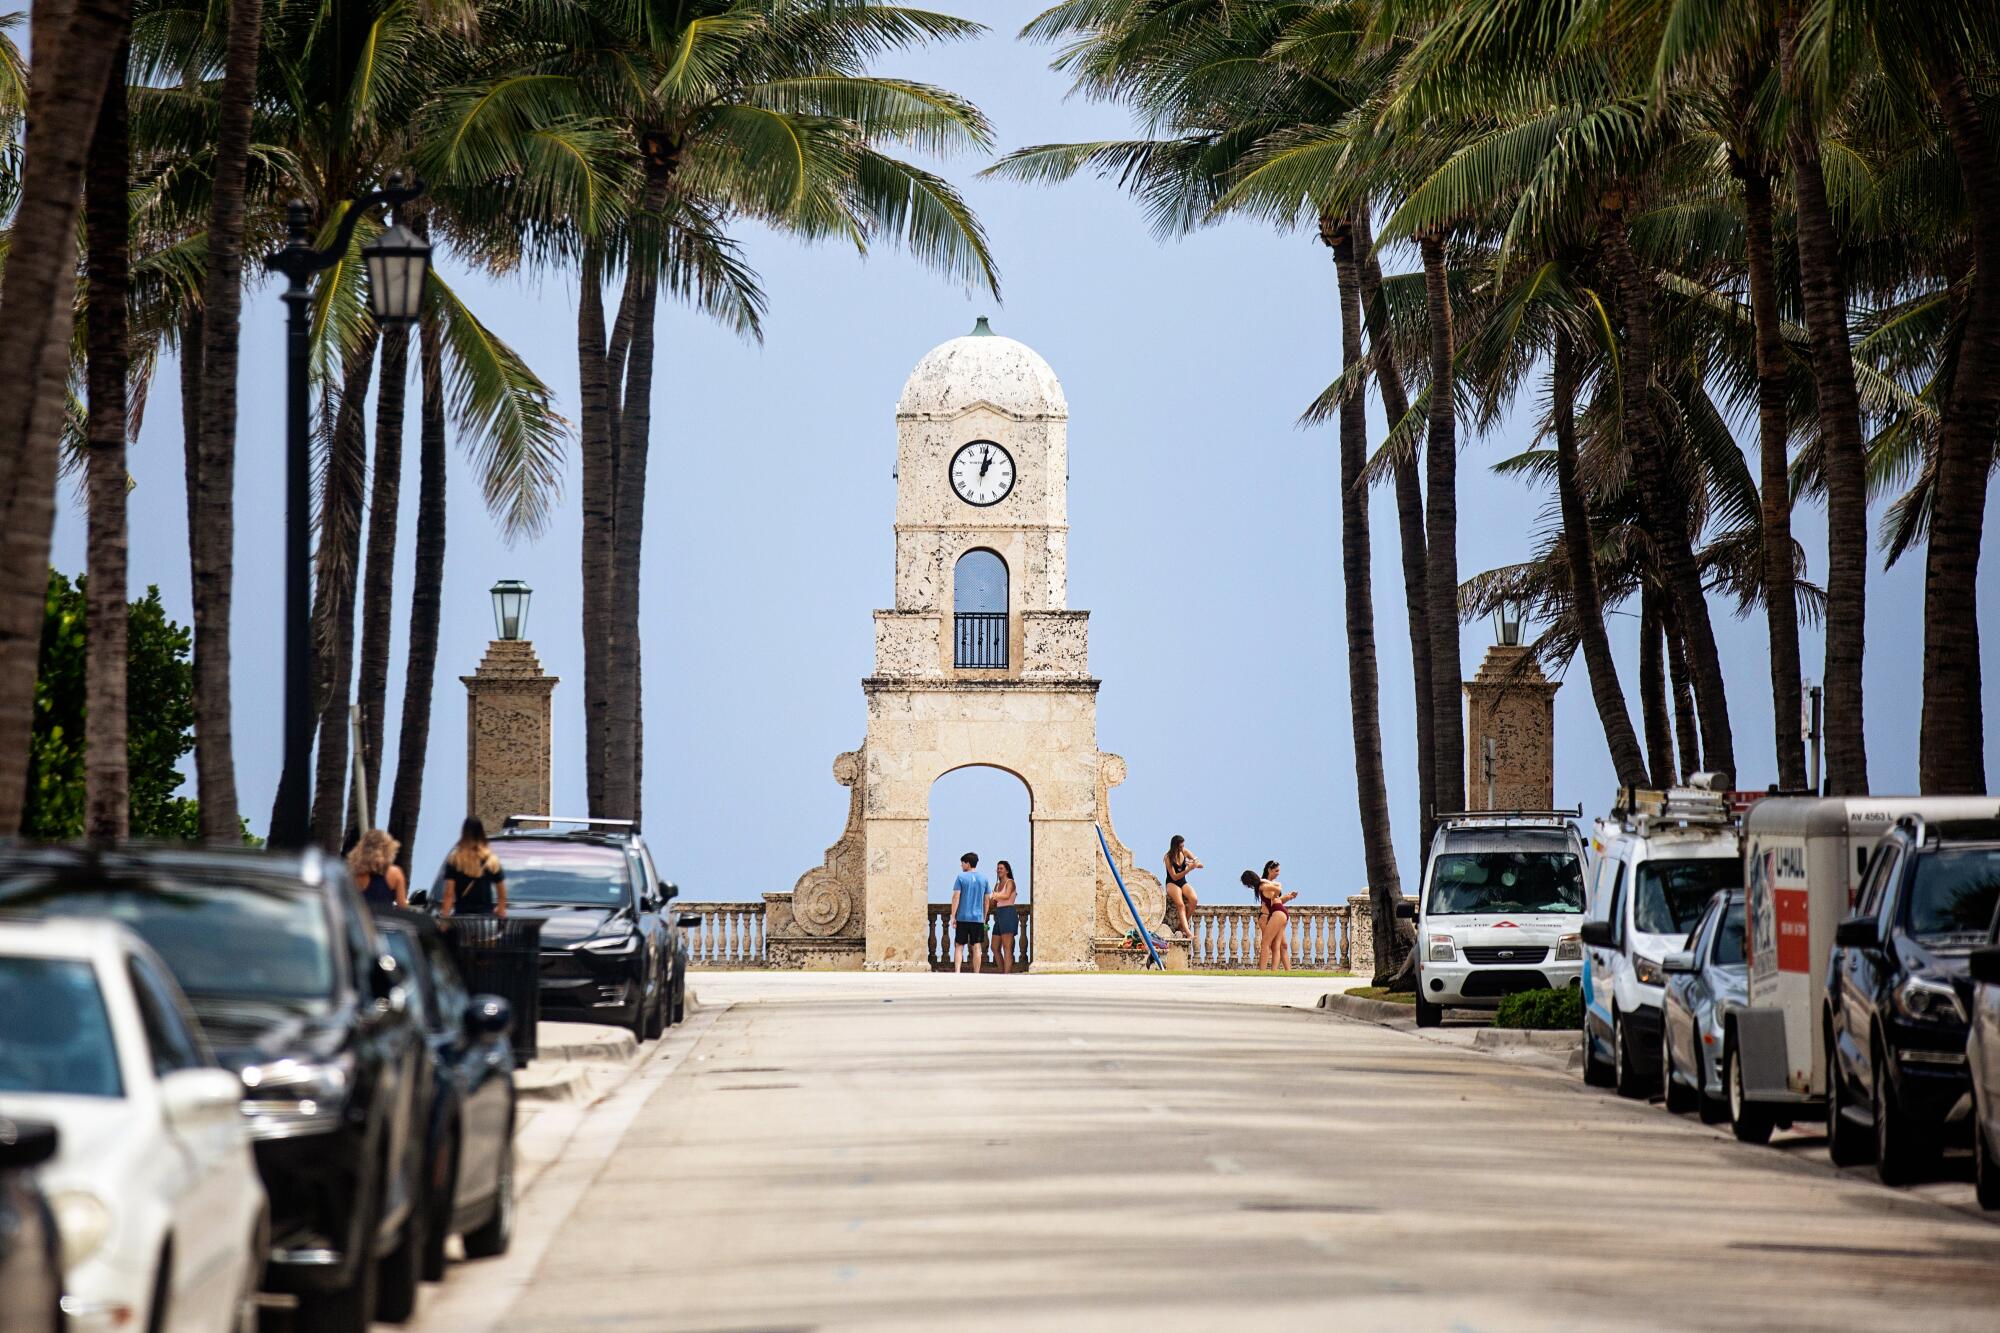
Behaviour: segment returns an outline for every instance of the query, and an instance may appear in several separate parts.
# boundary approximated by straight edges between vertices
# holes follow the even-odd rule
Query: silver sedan
[[[1667,1109],[1678,1113],[1697,1108],[1704,1123],[1719,1123],[1728,1119],[1728,1103],[1721,1079],[1722,1015],[1728,1005],[1746,999],[1746,974],[1744,941],[1744,896],[1741,890],[1717,891],[1691,932],[1685,950],[1667,955],[1661,962],[1666,978],[1663,1005],[1662,1081]]]

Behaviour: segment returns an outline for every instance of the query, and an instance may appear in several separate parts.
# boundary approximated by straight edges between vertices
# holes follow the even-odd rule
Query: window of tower
[[[982,548],[966,552],[956,563],[954,579],[955,639],[955,665],[963,669],[1005,669],[1008,665],[1009,641],[1008,609],[1009,605],[1008,570],[1004,560],[994,551]]]

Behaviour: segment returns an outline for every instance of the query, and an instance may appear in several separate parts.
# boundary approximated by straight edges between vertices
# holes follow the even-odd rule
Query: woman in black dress
[[[347,860],[352,876],[364,899],[372,906],[407,908],[407,882],[403,872],[395,863],[400,847],[399,842],[381,829],[370,829],[362,836],[348,855]]]
[[[482,821],[475,817],[464,820],[460,839],[445,859],[444,886],[440,915],[446,917],[463,914],[506,916],[506,890],[504,869],[488,843]]]

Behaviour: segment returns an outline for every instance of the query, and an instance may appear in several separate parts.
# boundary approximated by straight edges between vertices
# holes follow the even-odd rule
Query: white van
[[[1768,1138],[1773,1128],[1826,1113],[1828,965],[1837,926],[1852,912],[1876,843],[1904,816],[1917,815],[1935,821],[1993,818],[1997,806],[1991,797],[1874,797],[1771,799],[1754,805],[1745,825],[1744,854],[1747,889],[1747,999],[1724,1014],[1724,1081],[1737,1137],[1756,1143]]]
[[[1628,793],[1595,830],[1588,906],[1582,926],[1584,1011],[1582,1033],[1584,1078],[1594,1086],[1615,1086],[1622,1096],[1649,1096],[1659,1078],[1665,955],[1685,949],[1687,937],[1717,891],[1743,887],[1739,827],[1727,794],[1696,785],[1660,793]]]
[[[1484,811],[1441,814],[1415,910],[1418,946],[1417,1025],[1437,1026],[1446,1007],[1497,1008],[1504,996],[1526,990],[1571,988],[1580,984],[1582,950],[1577,932],[1584,908],[1583,846],[1572,820],[1581,816],[1577,811]]]

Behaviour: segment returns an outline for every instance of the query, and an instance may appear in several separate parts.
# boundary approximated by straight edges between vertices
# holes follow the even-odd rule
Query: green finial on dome
[[[975,327],[969,336],[996,336],[989,323],[988,317],[982,316],[977,318]]]

